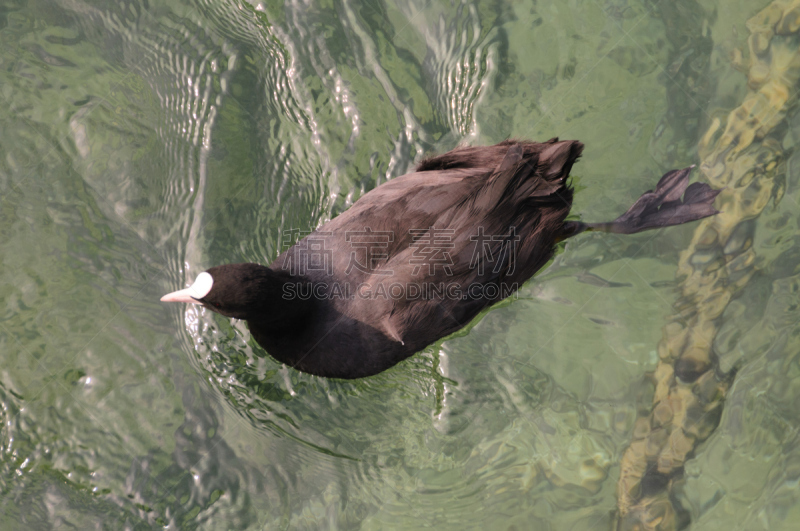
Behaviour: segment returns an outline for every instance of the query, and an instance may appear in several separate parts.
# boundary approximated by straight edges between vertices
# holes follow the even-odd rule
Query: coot
[[[467,324],[484,308],[512,294],[553,256],[555,243],[585,230],[631,233],[697,220],[717,213],[712,203],[718,192],[699,182],[687,187],[690,168],[670,171],[660,179],[655,191],[645,192],[625,214],[610,223],[566,222],[574,194],[566,179],[584,147],[579,141],[560,141],[556,138],[543,143],[509,140],[490,147],[463,147],[422,161],[414,172],[389,181],[361,197],[351,208],[299,241],[268,266],[251,263],[216,266],[199,275],[191,287],[165,295],[161,301],[195,303],[228,317],[247,320],[252,336],[274,358],[301,371],[325,377],[352,379],[378,374]]]

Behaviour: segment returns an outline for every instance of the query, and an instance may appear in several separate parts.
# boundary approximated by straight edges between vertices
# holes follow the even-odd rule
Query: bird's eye
[[[221,304],[219,303],[215,303],[217,302],[213,303],[216,308],[220,308],[221,306]]]

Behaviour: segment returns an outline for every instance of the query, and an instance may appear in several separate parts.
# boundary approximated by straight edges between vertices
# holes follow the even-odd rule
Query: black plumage
[[[484,308],[511,294],[551,258],[557,241],[588,229],[627,233],[696,220],[716,213],[712,205],[717,192],[697,182],[687,189],[689,169],[670,172],[662,178],[655,192],[648,192],[620,218],[604,225],[565,221],[574,197],[566,178],[584,148],[580,142],[551,140],[545,143],[506,141],[490,147],[465,147],[421,161],[414,172],[389,181],[361,197],[352,207],[299,242],[268,267],[255,264],[229,264],[208,269],[213,281],[210,291],[195,299],[180,291],[161,299],[200,303],[224,315],[247,320],[253,337],[275,358],[301,371],[335,378],[358,378],[381,372],[439,339],[464,327]]]

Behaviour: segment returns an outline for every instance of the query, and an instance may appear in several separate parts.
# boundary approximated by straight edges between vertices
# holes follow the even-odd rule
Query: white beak
[[[203,298],[210,292],[213,285],[213,278],[209,273],[203,272],[198,276],[193,285],[188,288],[170,293],[159,299],[163,302],[181,302],[185,303],[202,304],[199,300]]]

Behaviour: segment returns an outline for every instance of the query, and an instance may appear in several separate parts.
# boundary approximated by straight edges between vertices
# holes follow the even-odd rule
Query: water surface
[[[605,529],[613,525],[621,456],[630,442],[637,414],[651,407],[653,390],[645,375],[657,365],[656,348],[676,297],[676,263],[693,235],[693,225],[626,237],[587,234],[575,239],[511,301],[496,306],[468,329],[378,376],[360,381],[332,381],[298,373],[270,359],[250,338],[245,326],[201,310],[162,304],[157,300],[220,262],[273,261],[285,244],[285,231],[311,230],[344,210],[368,190],[409,170],[426,153],[514,138],[578,138],[587,146],[574,172],[575,214],[590,222],[615,218],[668,169],[698,162],[697,144],[710,123],[738,106],[747,91],[747,78],[735,68],[734,49],[747,49],[745,21],[766,5],[765,0],[729,2],[604,1],[466,2],[3,0],[0,4],[0,319],[2,426],[0,441],[0,526],[4,529],[225,529]],[[675,494],[693,529],[789,529],[800,517],[798,284],[798,161],[791,155],[800,126],[790,109],[780,132],[786,153],[785,195],[752,223],[761,267],[725,314],[720,350],[735,352],[738,371],[718,427],[689,462]]]

